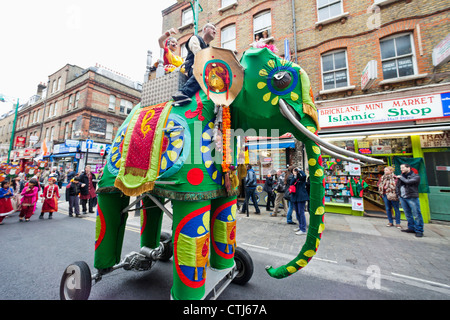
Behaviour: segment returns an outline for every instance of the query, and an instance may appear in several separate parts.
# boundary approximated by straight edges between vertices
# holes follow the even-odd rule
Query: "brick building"
[[[401,0],[216,0],[212,1],[199,1],[203,10],[199,15],[199,30],[207,21],[217,26],[217,37],[210,45],[238,50],[238,59],[254,40],[255,35],[267,31],[268,37],[265,41],[272,43],[279,49],[278,55],[284,56],[284,41],[289,39],[291,59],[297,62],[309,75],[322,129],[318,134],[345,148],[383,158],[387,164],[394,165],[399,158],[423,158],[425,165],[430,193],[420,193],[421,206],[425,221],[432,219],[449,219],[448,215],[436,203],[450,201],[441,191],[450,189],[450,109],[449,104],[450,92],[450,8],[445,1]],[[183,45],[194,32],[191,5],[185,1],[179,1],[163,11],[163,31],[173,27],[178,28],[177,38],[181,48],[181,56],[186,55]],[[361,176],[369,181],[371,185],[365,193],[364,202],[367,213],[384,211],[383,201],[377,196],[376,185],[383,168],[362,168]],[[360,214],[352,208],[349,195],[329,189],[327,193],[327,211]],[[302,162],[301,152],[295,152],[288,163],[298,164]],[[337,174],[331,170],[326,171],[331,175]],[[347,173],[347,182],[352,176]]]
[[[116,132],[134,105],[140,102],[141,84],[100,66],[84,69],[74,65],[68,64],[49,76],[48,83],[38,85],[37,93],[24,105],[20,109],[17,117],[16,136],[25,137],[25,147],[14,148],[10,158],[20,160],[21,166],[40,153],[41,142],[45,140],[51,156],[48,157],[55,166],[66,168],[82,169],[85,164],[86,149],[85,142],[88,138],[94,141],[93,149],[89,150],[88,161],[95,169],[95,164],[102,164],[100,150],[110,144]],[[35,152],[24,154],[26,148]]]

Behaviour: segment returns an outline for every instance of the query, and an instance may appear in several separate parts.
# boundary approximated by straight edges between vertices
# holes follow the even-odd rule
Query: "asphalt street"
[[[263,210],[261,216],[251,212],[249,216],[237,214],[237,243],[252,256],[255,269],[252,279],[244,287],[232,284],[218,298],[224,300],[384,300],[402,300],[429,299],[448,300],[450,296],[450,268],[448,262],[450,251],[450,225],[438,223],[426,224],[424,238],[418,238],[394,228],[386,227],[387,219],[353,216],[325,213],[325,229],[318,252],[307,267],[282,281],[270,278],[263,268],[267,265],[280,266],[295,257],[306,237],[295,235],[294,226],[286,224],[283,217],[272,218]],[[0,271],[0,300],[59,300],[59,285],[64,269],[75,261],[86,261],[93,272],[95,225],[95,214],[87,214],[81,219],[68,217],[67,203],[61,199],[58,213],[54,213],[54,220],[39,219],[40,205],[29,223],[19,222],[17,213],[6,219],[0,229]],[[89,300],[168,300],[172,281],[172,261],[164,263],[159,262],[149,271],[141,272],[118,270],[106,276],[92,288]],[[122,255],[139,250],[140,219],[131,212],[128,219]],[[162,230],[171,233],[171,220],[165,215]]]

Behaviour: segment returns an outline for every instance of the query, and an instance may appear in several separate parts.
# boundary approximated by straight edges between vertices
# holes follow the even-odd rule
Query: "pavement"
[[[435,221],[424,225],[424,234],[423,238],[418,238],[413,234],[405,233],[394,227],[387,227],[387,218],[369,217],[362,217],[325,212],[325,227],[319,249],[312,261],[316,260],[329,265],[331,271],[338,266],[352,270],[359,270],[360,273],[375,267],[379,269],[383,275],[431,286],[442,288],[446,294],[450,294],[450,267],[448,261],[450,254],[450,223]],[[260,206],[261,214],[255,214],[254,208],[250,206],[250,213],[248,218],[245,214],[237,214],[237,244],[250,252],[260,253],[275,257],[279,265],[285,264],[297,255],[305,240],[305,235],[296,235],[294,231],[295,225],[286,224],[286,218],[281,216],[271,217],[264,207]],[[127,220],[127,230],[139,232],[140,226],[140,216],[131,211]],[[172,221],[168,216],[164,214],[162,231],[171,233]],[[68,202],[60,201],[60,213],[68,214]],[[89,214],[85,216],[90,220],[95,220],[95,214]],[[401,227],[406,229],[406,221],[401,220]],[[306,213],[307,223],[310,215]],[[166,206],[171,211],[169,202]],[[293,218],[296,223],[294,212]]]

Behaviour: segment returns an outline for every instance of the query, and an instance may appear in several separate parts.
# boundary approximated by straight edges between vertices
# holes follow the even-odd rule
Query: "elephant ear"
[[[194,75],[201,88],[207,95],[208,99],[210,99],[217,105],[230,105],[241,91],[243,85],[244,71],[232,50],[214,47],[208,47],[198,52],[195,57],[194,71]]]

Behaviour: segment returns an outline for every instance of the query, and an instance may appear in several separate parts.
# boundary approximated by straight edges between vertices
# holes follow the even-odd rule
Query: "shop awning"
[[[53,154],[50,156],[54,158],[57,157],[75,157],[76,155],[76,153],[62,153],[58,154]],[[47,157],[51,157],[49,156],[46,156],[43,158]]]
[[[295,148],[295,143],[294,141],[289,139],[289,140],[284,141],[272,142],[266,141],[258,143],[251,143],[247,144],[249,150],[253,150],[258,149],[256,150],[269,149],[278,149],[291,148]]]

